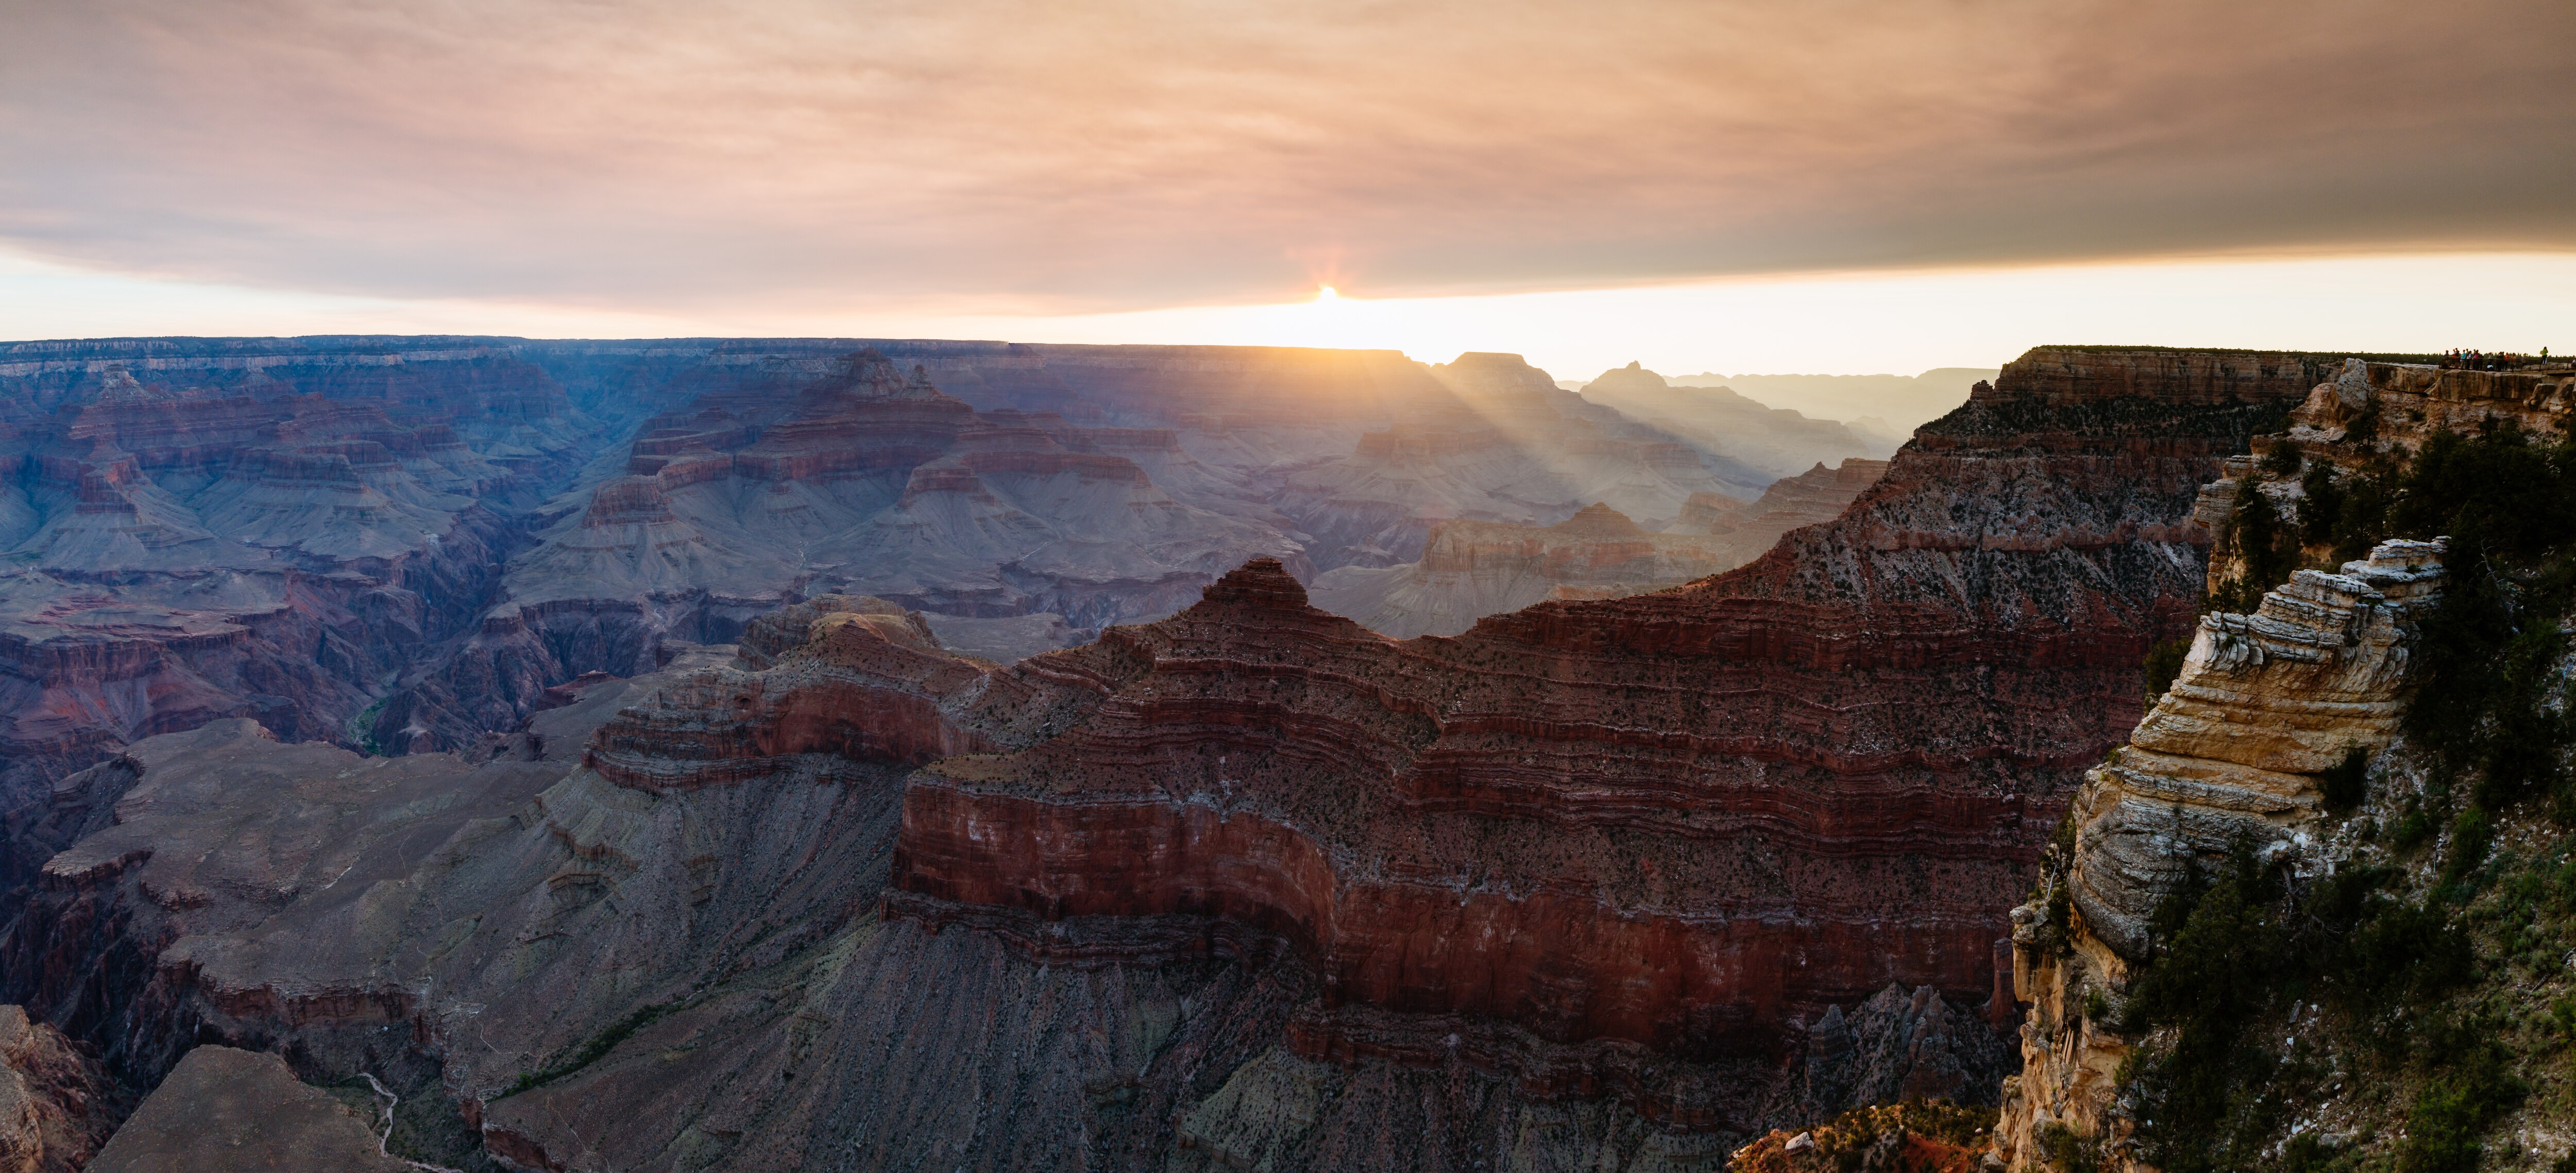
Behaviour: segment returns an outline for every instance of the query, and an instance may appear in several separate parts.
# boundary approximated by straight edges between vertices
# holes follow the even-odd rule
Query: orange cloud
[[[2082,3],[2052,0],[1566,4],[1510,3],[894,3],[456,0],[443,4],[0,0],[0,242],[79,266],[361,295],[510,297],[669,313],[709,306],[1083,310],[1295,297],[1324,281],[1372,295],[1537,289],[1790,270],[2076,260],[2229,249],[2576,248],[2576,113],[2552,48],[2576,40],[2576,9],[2556,0]]]

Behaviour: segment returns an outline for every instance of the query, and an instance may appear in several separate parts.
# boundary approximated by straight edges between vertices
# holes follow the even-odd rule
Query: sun
[[[1319,303],[1331,302],[1337,300],[1339,295],[1336,289],[1330,285],[1321,285],[1314,300]]]

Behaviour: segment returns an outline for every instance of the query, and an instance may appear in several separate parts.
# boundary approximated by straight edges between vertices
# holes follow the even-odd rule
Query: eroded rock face
[[[2306,569],[2268,595],[2255,615],[2205,615],[2181,676],[2137,728],[2128,746],[2095,772],[2076,810],[2081,841],[2072,895],[2091,933],[2130,961],[2147,957],[2146,919],[2156,902],[2180,883],[2186,859],[2224,856],[2240,837],[2268,841],[2320,812],[2314,777],[2337,764],[2351,750],[2377,751],[2398,733],[2412,628],[2432,602],[2443,575],[2440,543],[2385,542],[2366,560],[2347,564],[2339,575]]]
[[[121,1112],[122,1095],[95,1058],[81,1051],[51,1025],[30,1019],[21,1006],[0,1006],[0,1168],[12,1173],[71,1173],[84,1167],[105,1142]]]
[[[1141,675],[1085,669],[1110,695],[1070,731],[1013,754],[952,757],[911,782],[890,908],[911,918],[991,928],[1045,957],[1156,956],[1254,947],[1199,927],[1211,916],[1319,959],[1324,997],[1291,1035],[1303,1055],[1469,1055],[1539,1086],[1619,1088],[1663,1119],[1721,1121],[1732,1108],[1718,1078],[1696,1083],[1665,1064],[1772,1050],[1786,1023],[1898,981],[1982,1002],[1992,986],[1994,934],[2081,770],[2136,719],[2136,663],[2150,641],[2187,622],[2207,538],[2188,521],[2197,487],[2221,455],[2300,395],[2297,368],[2247,358],[2247,377],[2154,386],[2062,374],[2063,355],[2037,351],[1916,442],[1838,522],[1796,532],[1755,565],[1684,589],[1602,603],[1551,603],[1485,621],[1459,639],[1395,643],[1312,608],[1276,565],[1247,565],[1183,615],[1032,662],[1072,671],[1112,648]]]
[[[2131,1043],[2078,1010],[2087,991],[2116,991],[2151,954],[2146,920],[2193,866],[2216,867],[2237,849],[2280,851],[2303,843],[2324,808],[2317,777],[2356,750],[2375,755],[2396,737],[2408,683],[2408,649],[2444,578],[2440,543],[2390,541],[2335,574],[2302,569],[2250,615],[2215,613],[2203,618],[2180,676],[2123,746],[2088,774],[2070,813],[2075,829],[2073,865],[2063,878],[2073,911],[2065,948],[2050,948],[2041,940],[2051,893],[2015,910],[2015,994],[2036,1007],[2023,1035],[2023,1069],[2007,1086],[1997,1148],[2018,1169],[2044,1163],[2036,1133],[2051,1123],[2106,1142],[2118,1154],[2133,1125],[2115,1108],[2116,1075]]]
[[[585,422],[546,372],[505,352],[473,344],[416,339],[382,346],[356,340],[124,341],[8,345],[0,355],[0,540],[9,568],[0,572],[0,807],[25,820],[47,784],[140,738],[233,717],[255,718],[288,738],[334,738],[417,652],[470,623],[512,542],[507,516],[579,463]],[[23,882],[43,856],[22,851],[0,864],[0,887]]]
[[[1183,614],[1003,668],[950,655],[910,616],[854,598],[744,626],[757,659],[689,651],[640,680],[581,677],[545,688],[524,727],[465,756],[362,759],[231,729],[222,745],[137,744],[76,791],[124,793],[133,816],[78,841],[0,954],[10,980],[129,1070],[157,1074],[193,1039],[288,1053],[326,1077],[373,1071],[405,1096],[446,1103],[480,1143],[527,1167],[867,1167],[976,1158],[1000,1167],[1184,1167],[1265,1159],[1302,1168],[1472,1168],[1477,1161],[1643,1169],[1716,1165],[1745,1132],[1790,1119],[1804,1088],[1950,1085],[1992,984],[1995,928],[2075,776],[2137,718],[2136,664],[2149,638],[2181,631],[2207,540],[2187,520],[2197,481],[2277,400],[2251,390],[2040,404],[2009,373],[1965,411],[1928,430],[1838,522],[1799,530],[1753,566],[1682,589],[1621,600],[1547,603],[1450,638],[1395,642],[1311,607],[1285,565],[1254,562],[1219,579]],[[1820,1068],[1814,1026],[1895,984],[1894,1024]],[[661,524],[650,496],[610,502],[608,524]]]
[[[1768,478],[1554,387],[1514,356],[1472,355],[1432,368],[1389,354],[1189,348],[979,348],[966,344],[892,344],[824,359],[804,354],[707,382],[703,394],[642,421],[620,473],[555,502],[540,546],[512,562],[501,601],[445,666],[392,699],[376,724],[379,739],[397,750],[468,744],[482,731],[509,729],[541,690],[584,671],[647,672],[661,638],[731,641],[752,615],[811,593],[867,593],[915,610],[983,657],[1005,662],[1087,639],[1103,625],[1161,617],[1188,605],[1214,576],[1252,556],[1276,557],[1302,578],[1346,564],[1378,566],[1418,555],[1429,527],[1451,517],[1519,524],[1558,522],[1595,497],[1664,523],[1695,493],[1750,493]]]
[[[2292,413],[2285,431],[2256,439],[2254,454],[2228,460],[2223,476],[2203,488],[2194,516],[2214,531],[2223,531],[2248,483],[2267,499],[2279,517],[2295,522],[2306,493],[2304,481],[2317,465],[2329,466],[2342,478],[2384,459],[2410,460],[2437,430],[2471,434],[2482,428],[2510,423],[2536,435],[2551,435],[2576,408],[2576,377],[2565,373],[2488,372],[2369,362],[2356,358],[2320,370],[2332,376],[2316,385]],[[2248,569],[2246,554],[2222,539],[2211,559],[2209,585],[2214,594],[2242,585],[2266,590],[2274,583],[2241,583]],[[2300,468],[2285,473],[2263,467],[2285,448],[2298,452]],[[2300,549],[2301,562],[2332,564],[2336,552],[2317,545]]]

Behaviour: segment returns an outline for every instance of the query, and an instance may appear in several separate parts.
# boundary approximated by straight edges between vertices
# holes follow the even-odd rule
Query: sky
[[[2576,6],[2557,0],[2093,3],[2086,0],[1834,0],[1661,3],[1143,3],[364,0],[0,0],[0,337],[380,331],[575,336],[778,334],[1393,346],[1435,361],[1466,349],[1514,350],[1565,378],[1636,360],[1667,371],[1852,373],[1998,364],[2030,345],[2066,341],[2403,350],[2576,346],[2576,108],[2558,52],[2576,39]]]

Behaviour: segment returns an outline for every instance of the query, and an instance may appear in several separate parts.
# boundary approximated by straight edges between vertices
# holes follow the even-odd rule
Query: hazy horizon
[[[0,151],[0,331],[21,336],[458,332],[564,336],[821,335],[1392,346],[1426,359],[1465,349],[1517,349],[1554,371],[1642,358],[1665,369],[1881,371],[1998,364],[2032,343],[2073,338],[2281,348],[2539,348],[2576,310],[2576,111],[2559,91],[2552,49],[2576,36],[2576,9],[2542,0],[2486,0],[2434,9],[2391,3],[1916,6],[1869,0],[1812,5],[1642,3],[1606,9],[1524,5],[1137,6],[1106,12],[1012,2],[846,7],[786,1],[718,12],[662,1],[361,7],[283,0],[214,9],[162,0],[67,6],[0,0]],[[2447,69],[2389,67],[2405,60],[2473,65],[2476,86]]]

